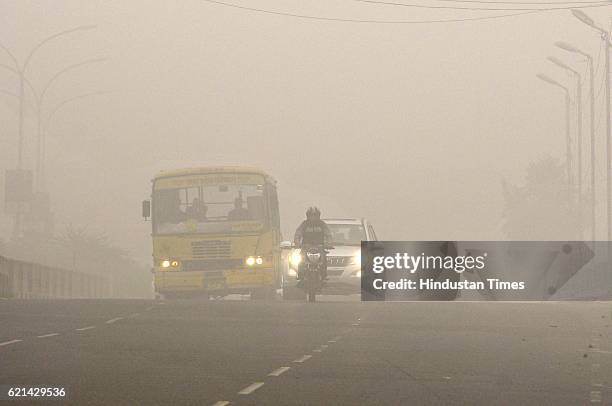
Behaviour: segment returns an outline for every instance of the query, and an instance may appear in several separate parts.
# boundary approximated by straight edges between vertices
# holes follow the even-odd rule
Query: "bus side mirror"
[[[293,245],[291,241],[282,241],[280,244],[280,248],[283,249],[289,249],[293,248]]]
[[[142,202],[142,215],[146,222],[151,216],[151,204],[150,200],[145,200],[143,201]]]

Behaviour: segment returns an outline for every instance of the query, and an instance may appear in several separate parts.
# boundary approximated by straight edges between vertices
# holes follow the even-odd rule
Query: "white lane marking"
[[[84,331],[88,330],[93,329],[96,327],[94,326],[88,326],[86,327],[74,329],[77,331]]]
[[[359,323],[353,323],[352,326],[359,326]]]
[[[305,355],[293,361],[295,363],[301,363],[311,358],[313,356],[311,355]]]
[[[225,406],[230,404],[230,402],[228,401],[219,401],[215,402],[212,406]]]
[[[23,341],[20,339],[14,339],[16,340],[12,340],[5,342],[0,343],[0,346],[4,346],[19,342]]]
[[[590,402],[593,403],[600,403],[602,399],[601,392],[602,391],[591,391],[590,394]]]
[[[50,334],[40,335],[36,337],[38,338],[44,338],[56,336],[59,336],[59,333],[48,333]]]
[[[237,393],[243,395],[247,395],[252,393],[264,385],[264,382],[255,382],[250,385],[246,387]]]
[[[115,322],[123,319],[123,317],[118,317],[108,320],[104,323],[109,324],[115,323]]]
[[[597,387],[603,387],[603,384],[601,383],[592,383],[592,386]]]
[[[320,348],[325,349],[329,347],[329,346],[325,344],[324,344],[320,346],[322,347]]]
[[[161,305],[165,305],[165,302],[160,302],[157,304]]]
[[[290,369],[290,367],[281,367],[277,369],[269,374],[267,375],[277,377],[279,376]]]
[[[320,349],[314,349],[313,352],[316,352],[319,353],[323,351]]]
[[[612,351],[610,351],[594,349],[593,351],[592,349],[592,352],[602,354],[608,355],[612,355]]]
[[[336,343],[336,340],[328,340],[328,343]]]
[[[154,309],[154,306],[149,306],[151,307],[146,308],[146,311],[149,311]]]

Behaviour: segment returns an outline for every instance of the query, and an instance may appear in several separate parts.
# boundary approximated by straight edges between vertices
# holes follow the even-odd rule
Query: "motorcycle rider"
[[[321,221],[321,211],[316,207],[309,207],[306,212],[306,220],[303,221],[297,229],[295,233],[294,240],[295,247],[302,249],[303,253],[308,246],[320,246],[326,249],[330,248],[332,240],[332,236],[331,231],[325,222]],[[327,263],[325,253],[323,251],[323,266],[321,272],[321,280],[327,280]],[[298,268],[297,280],[301,280],[301,273],[302,263]]]

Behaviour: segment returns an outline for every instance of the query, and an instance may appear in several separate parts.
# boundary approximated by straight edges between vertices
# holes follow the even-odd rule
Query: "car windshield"
[[[364,227],[360,224],[333,224],[327,223],[332,235],[332,245],[360,245],[362,240],[366,240],[367,238]]]
[[[232,223],[239,222],[249,222],[262,223],[265,217],[263,185],[232,184],[230,185],[198,185],[179,188],[160,189],[155,191],[153,200],[155,229],[158,234],[219,232],[232,230]]]

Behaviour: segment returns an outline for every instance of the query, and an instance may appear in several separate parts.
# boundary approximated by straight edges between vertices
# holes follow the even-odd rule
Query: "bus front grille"
[[[227,270],[239,268],[243,265],[243,260],[239,259],[233,259],[230,258],[226,259],[212,259],[190,260],[183,261],[183,271],[212,271]]]
[[[201,259],[222,258],[230,258],[231,254],[231,242],[228,240],[204,240],[200,241],[194,241],[191,243],[192,247],[192,254],[193,258]]]

